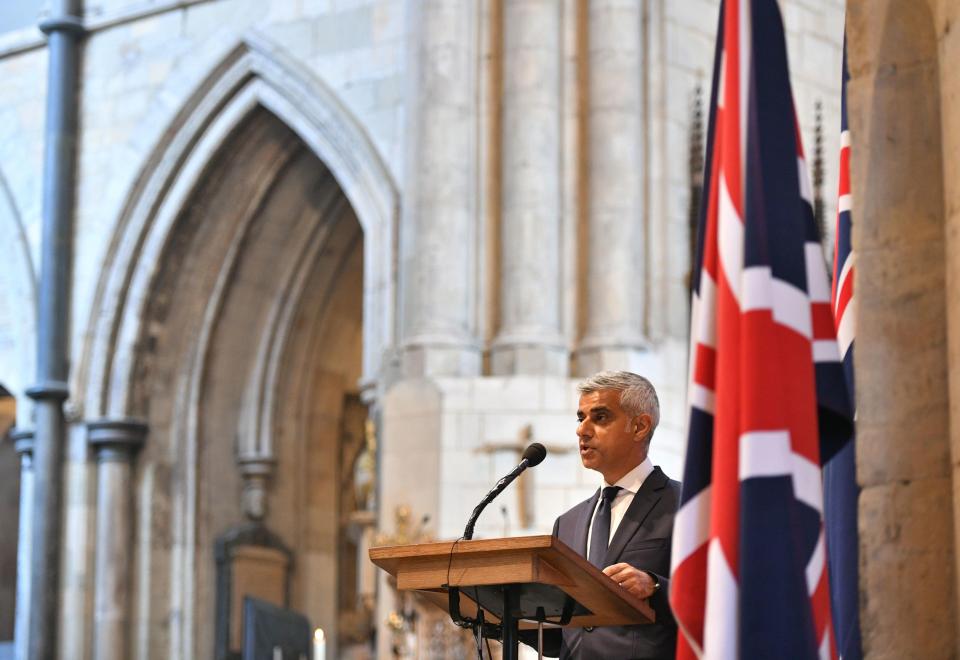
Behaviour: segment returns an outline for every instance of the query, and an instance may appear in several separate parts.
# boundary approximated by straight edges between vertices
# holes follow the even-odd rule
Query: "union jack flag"
[[[851,440],[824,467],[824,485],[825,519],[834,625],[839,656],[844,660],[859,660],[862,656],[859,616],[857,501],[860,492],[856,482],[855,445]],[[839,171],[838,210],[835,239],[831,303],[850,401],[854,401],[853,347],[855,331],[855,318],[853,300],[854,260],[851,231],[850,136],[847,118],[846,88],[849,77],[846,60],[846,44],[844,42],[841,97],[841,145]]]
[[[853,311],[854,283],[854,253],[852,247],[852,231],[850,165],[850,135],[847,113],[847,83],[850,77],[847,65],[846,42],[844,38],[842,73],[841,102],[841,145],[839,169],[838,211],[834,251],[833,276],[833,284],[831,302],[836,324],[840,352],[850,393],[854,392],[853,361],[853,345],[855,334],[855,315]]]
[[[694,273],[688,443],[681,504],[674,523],[670,601],[681,630],[677,658],[830,658],[834,655],[823,521],[821,466],[850,436],[850,415],[830,303],[830,286],[812,208],[812,196],[790,87],[783,24],[776,0],[725,0],[721,3],[708,134],[706,176]]]

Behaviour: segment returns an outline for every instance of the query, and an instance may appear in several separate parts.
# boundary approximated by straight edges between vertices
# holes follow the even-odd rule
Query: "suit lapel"
[[[587,542],[588,532],[590,525],[593,512],[595,509],[601,491],[598,489],[596,493],[590,498],[588,506],[581,508],[580,516],[575,528],[575,534],[573,541],[572,548],[585,558],[588,556]]]
[[[648,477],[634,497],[621,522],[609,546],[604,565],[607,566],[616,563],[629,541],[636,533],[650,512],[661,498],[661,492],[668,481],[667,477],[657,466]]]

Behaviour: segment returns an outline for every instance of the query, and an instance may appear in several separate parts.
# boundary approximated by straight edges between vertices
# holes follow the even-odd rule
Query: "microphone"
[[[531,443],[524,451],[520,463],[509,473],[498,481],[494,488],[489,491],[473,511],[466,525],[463,536],[466,541],[472,539],[476,522],[479,516],[486,506],[526,469],[538,465],[545,459],[547,452],[546,448],[540,443]]]

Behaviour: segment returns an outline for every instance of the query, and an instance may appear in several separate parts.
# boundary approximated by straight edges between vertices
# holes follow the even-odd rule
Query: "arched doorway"
[[[293,554],[289,604],[326,630],[331,644],[337,644],[338,606],[343,480],[353,469],[344,460],[344,446],[363,436],[364,412],[358,405],[362,369],[364,236],[350,203],[333,175],[292,130],[270,112],[258,107],[238,126],[209,164],[175,222],[149,295],[132,382],[131,412],[148,423],[149,437],[132,478],[138,515],[133,583],[133,630],[144,631],[132,643],[151,656],[166,656],[172,649],[190,649],[195,657],[207,657],[214,647],[213,615],[218,599],[213,551],[217,537],[248,520],[261,520]]]
[[[95,295],[91,324],[74,377],[88,424],[88,440],[97,458],[94,567],[93,646],[103,641],[131,657],[209,657],[214,649],[216,591],[214,541],[246,520],[262,518],[274,538],[293,552],[290,604],[327,631],[330,646],[337,647],[338,597],[350,590],[335,579],[343,553],[344,480],[362,442],[366,407],[359,403],[361,389],[374,383],[385,348],[393,342],[397,192],[389,173],[362,128],[325,85],[260,37],[248,37],[224,57],[175,117],[128,193]],[[132,475],[103,465],[117,444],[128,456],[142,445]],[[64,573],[81,580],[87,569],[82,549]],[[73,479],[75,489],[90,492],[82,476]],[[132,508],[114,505],[132,491]],[[133,552],[119,540],[133,537]],[[67,641],[86,643],[79,632]]]
[[[20,488],[20,460],[9,435],[16,421],[16,400],[8,390],[0,383],[0,517],[4,522],[4,526],[8,531],[0,536],[0,645],[13,642],[14,636],[15,608],[17,577],[17,559]]]

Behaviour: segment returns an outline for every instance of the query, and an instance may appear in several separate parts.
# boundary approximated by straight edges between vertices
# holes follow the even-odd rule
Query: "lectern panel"
[[[511,585],[524,589],[530,603],[520,605],[525,610],[541,596],[549,602],[558,593],[578,604],[569,626],[631,625],[654,622],[655,614],[647,602],[631,595],[566,545],[551,535],[371,548],[370,555],[372,561],[395,577],[400,590],[414,590],[441,607],[447,607],[447,587],[460,587],[462,615],[473,618],[476,610],[470,598],[475,587],[485,610],[498,619],[502,612],[502,586]],[[520,613],[524,617],[533,617],[537,609],[534,605],[532,611]],[[500,587],[500,601],[496,596]],[[529,626],[521,621],[521,628]]]
[[[516,618],[536,620],[538,608],[542,606],[546,619],[557,621],[563,615],[565,608],[576,612],[580,615],[591,615],[591,611],[573,599],[560,588],[550,585],[531,583],[519,585],[519,606],[513,614]],[[487,612],[493,613],[499,620],[503,617],[504,587],[499,586],[482,586],[462,589],[461,594],[477,603]]]

